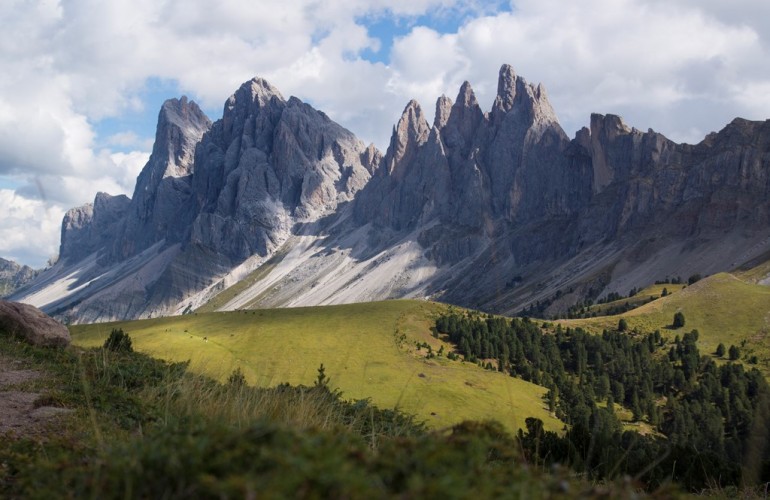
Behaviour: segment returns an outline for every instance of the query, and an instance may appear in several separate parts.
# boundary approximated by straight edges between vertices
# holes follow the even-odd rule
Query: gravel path
[[[41,377],[41,373],[34,370],[24,369],[21,362],[5,356],[0,355],[0,436],[11,435],[18,437],[27,437],[35,435],[42,431],[45,423],[52,417],[65,413],[69,413],[73,410],[61,408],[42,406],[36,405],[42,394],[19,388],[18,386]]]

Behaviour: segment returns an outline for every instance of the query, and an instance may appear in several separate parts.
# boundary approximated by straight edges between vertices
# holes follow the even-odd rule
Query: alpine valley
[[[500,69],[497,95],[489,111],[482,109],[469,83],[463,83],[454,102],[444,95],[438,99],[432,125],[418,102],[408,102],[384,154],[296,97],[286,99],[269,83],[259,77],[245,83],[225,102],[222,118],[212,123],[195,103],[185,98],[166,100],[160,111],[153,153],[137,180],[133,198],[98,193],[93,203],[69,210],[63,219],[59,261],[11,296],[74,324],[164,316],[196,311],[350,303],[393,298],[427,298],[508,315],[535,306],[545,316],[563,312],[574,303],[646,286],[666,277],[715,274],[762,262],[770,249],[770,121],[755,122],[737,118],[696,145],[674,143],[659,133],[629,128],[619,116],[592,114],[589,125],[570,139],[561,128],[543,86],[530,84],[506,65]]]

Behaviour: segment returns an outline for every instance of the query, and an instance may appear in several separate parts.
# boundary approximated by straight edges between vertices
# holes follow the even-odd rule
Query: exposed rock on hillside
[[[543,86],[530,84],[506,65],[500,69],[496,96],[489,111],[483,111],[468,81],[462,85],[455,101],[441,96],[431,125],[418,102],[409,101],[395,127],[385,156],[294,96],[287,100],[265,80],[257,78],[243,84],[225,103],[223,118],[211,124],[195,104],[184,99],[168,101],[161,110],[154,152],[139,178],[133,199],[98,194],[94,204],[69,211],[63,223],[61,261],[18,297],[78,322],[188,312],[249,275],[249,286],[221,301],[224,308],[323,304],[400,297],[428,297],[509,314],[534,303],[546,304],[550,313],[585,297],[629,290],[668,276],[712,273],[730,269],[770,251],[770,123],[737,119],[697,145],[677,144],[654,131],[642,132],[625,125],[619,116],[594,114],[571,141],[561,128]]]
[[[197,217],[192,226],[191,243],[201,246],[237,262],[256,254],[265,256],[286,240],[295,221],[309,222],[334,212],[339,204],[352,200],[356,192],[365,185],[376,165],[377,156],[351,133],[297,98],[285,101],[277,89],[263,79],[255,78],[241,86],[227,101],[222,120],[217,121],[201,141],[195,159],[196,170],[193,180]]]
[[[0,258],[0,297],[4,297],[14,292],[33,280],[40,272],[25,265],[20,265],[15,262]]]
[[[160,111],[155,144],[151,157],[138,178],[133,198],[98,194],[94,203],[68,211],[62,226],[61,262],[43,276],[25,298],[73,321],[91,321],[163,314],[194,292],[199,291],[250,256],[267,257],[288,238],[295,223],[309,224],[335,212],[339,205],[352,201],[379,163],[380,153],[372,146],[368,147],[325,115],[294,97],[287,101],[267,81],[257,78],[243,84],[226,102],[223,118],[212,124],[195,103],[184,98],[166,101]]]
[[[63,264],[68,263],[73,264],[85,258],[95,252],[104,252],[115,241],[119,234],[119,227],[125,216],[130,204],[130,199],[124,195],[114,196],[100,192],[96,196],[94,202],[67,211],[62,222],[60,251],[59,256]]]
[[[15,335],[34,345],[41,347],[66,347],[70,342],[70,335],[67,328],[35,307],[27,304],[11,302],[0,300],[0,332],[9,335]]]
[[[194,213],[189,208],[192,194],[191,181],[195,150],[203,135],[211,126],[211,122],[194,101],[183,98],[168,100],[163,104],[159,116],[155,141],[151,157],[139,176],[130,205],[120,222],[119,231],[111,248],[113,261],[121,261],[136,254],[163,240],[168,244],[180,242],[188,232]]]

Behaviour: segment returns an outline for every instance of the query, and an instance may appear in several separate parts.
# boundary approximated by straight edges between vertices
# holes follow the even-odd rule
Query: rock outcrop
[[[189,209],[192,193],[191,179],[193,172],[195,150],[203,135],[211,126],[211,122],[194,101],[183,98],[166,100],[159,114],[155,142],[150,159],[139,175],[130,204],[120,223],[117,235],[111,247],[111,257],[114,262],[124,260],[161,241],[169,244],[181,242],[188,232],[195,213]]]
[[[191,242],[238,263],[254,254],[265,256],[286,240],[295,221],[309,222],[334,212],[340,204],[351,201],[356,193],[366,184],[376,165],[377,156],[351,133],[294,96],[286,102],[278,90],[263,79],[256,78],[244,84],[226,102],[223,116],[202,139],[195,158],[196,171],[192,183],[195,196],[194,210],[198,215],[192,225]]]
[[[125,219],[131,200],[125,195],[113,196],[99,191],[96,196],[94,202],[67,211],[63,219],[61,233],[61,241],[59,253],[59,259],[64,263],[75,263],[98,251],[104,254],[113,242],[118,238],[120,225]]]
[[[21,265],[13,261],[0,258],[0,298],[7,296],[34,280],[40,272],[25,265]]]
[[[28,304],[0,300],[0,333],[19,337],[33,345],[41,347],[66,347],[70,342],[70,334],[66,327],[37,308]]]

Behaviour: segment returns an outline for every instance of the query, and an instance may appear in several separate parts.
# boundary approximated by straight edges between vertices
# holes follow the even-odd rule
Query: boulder
[[[0,300],[0,333],[18,336],[33,345],[43,347],[65,347],[69,344],[71,339],[68,329],[63,325],[34,306],[22,303]]]

